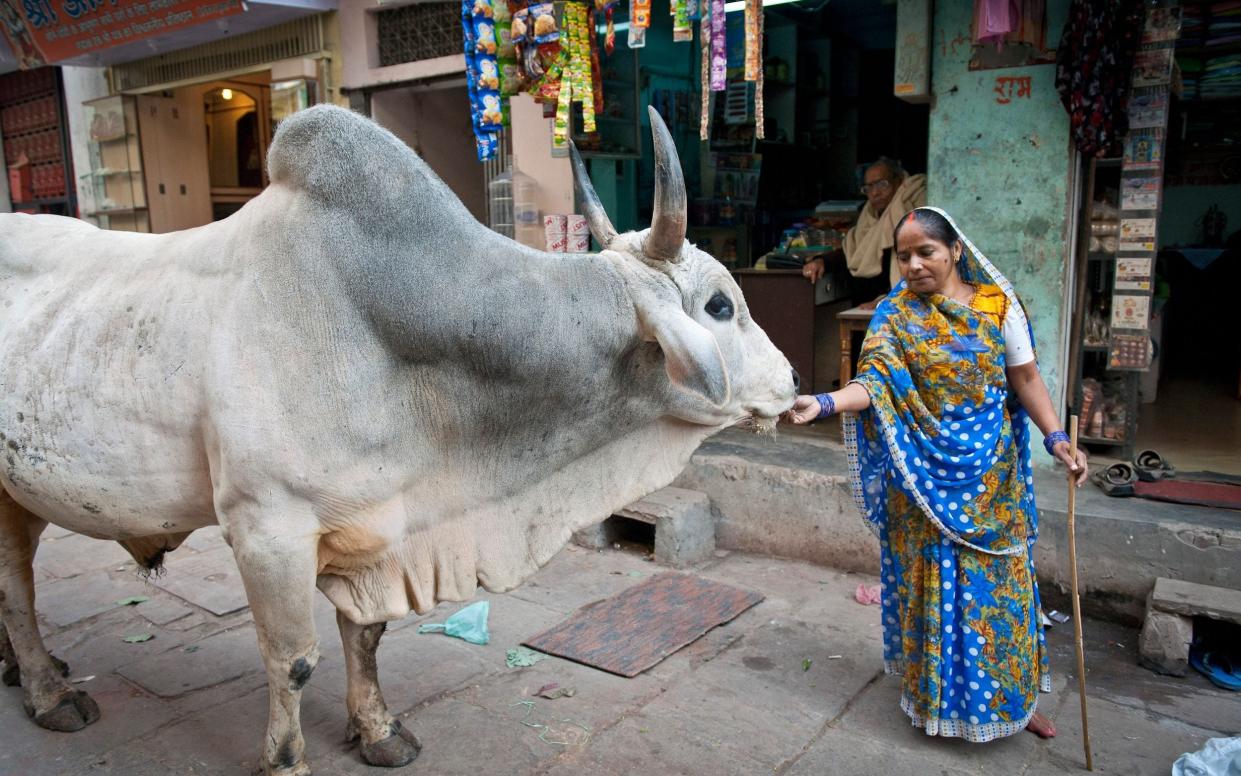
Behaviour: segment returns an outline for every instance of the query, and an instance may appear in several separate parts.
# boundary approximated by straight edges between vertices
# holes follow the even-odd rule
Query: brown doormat
[[[527,647],[626,677],[632,677],[650,668],[715,627],[731,620],[764,599],[761,595],[689,575],[667,571],[610,598],[585,605],[562,623],[525,641]]]
[[[1237,510],[1241,510],[1241,485],[1215,482],[1200,482],[1172,479],[1153,482],[1137,482],[1133,484],[1135,495],[1152,500],[1205,506]]]

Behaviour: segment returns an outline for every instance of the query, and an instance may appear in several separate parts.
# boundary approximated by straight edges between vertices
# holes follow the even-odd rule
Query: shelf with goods
[[[1083,211],[1078,245],[1086,248],[1085,262],[1078,276],[1081,325],[1075,327],[1071,412],[1080,418],[1082,443],[1108,449],[1125,457],[1132,457],[1137,432],[1140,372],[1113,370],[1109,368],[1110,304],[1113,288],[1120,231],[1120,209],[1110,201],[1120,188],[1120,160],[1097,160],[1088,189],[1083,191]]]
[[[49,67],[35,70],[14,72],[0,76],[0,130],[3,134],[3,154],[9,174],[10,196],[14,211],[71,215],[76,214],[76,191],[72,181],[73,172],[68,147],[61,80],[57,68]]]
[[[1209,102],[1241,99],[1241,84],[1234,74],[1237,67],[1241,67],[1241,33],[1234,26],[1241,18],[1234,10],[1221,13],[1223,3],[1185,3],[1182,8],[1182,26],[1175,53],[1183,84],[1183,99],[1187,102]]]
[[[96,220],[101,228],[125,231],[150,232],[151,228],[139,137],[136,101],[132,96],[117,95],[84,102],[90,139],[88,144],[91,169],[80,177],[91,189],[94,202],[84,215]]]

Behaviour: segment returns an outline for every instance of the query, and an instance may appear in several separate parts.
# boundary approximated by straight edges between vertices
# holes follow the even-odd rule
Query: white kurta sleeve
[[[1005,340],[1006,367],[1020,366],[1034,361],[1034,353],[1027,326],[1015,314],[1015,307],[1010,306],[1003,323],[1003,332]]]

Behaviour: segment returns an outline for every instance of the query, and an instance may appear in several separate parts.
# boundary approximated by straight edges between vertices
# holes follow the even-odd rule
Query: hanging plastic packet
[[[442,632],[449,636],[458,638],[474,644],[485,645],[489,643],[489,633],[487,625],[489,613],[489,601],[482,601],[470,605],[453,614],[442,624],[422,624],[418,629],[419,634]]]
[[[606,20],[605,43],[604,49],[609,56],[613,54],[615,46],[615,27],[613,19],[613,14],[616,4],[616,0],[594,0],[595,15],[597,20],[599,14],[603,14]],[[592,23],[592,30],[595,28]]]
[[[712,91],[718,92],[725,91],[727,86],[727,52],[725,22],[726,15],[725,6],[725,0],[711,0],[710,20],[711,24],[711,71],[710,86]]]
[[[744,81],[751,82],[757,81],[762,64],[762,43],[759,31],[759,17],[762,13],[762,0],[745,0],[744,15],[745,65]]]
[[[688,8],[688,0],[674,0],[673,4],[673,38],[674,42],[690,42],[693,38],[693,28],[689,17]]]
[[[710,113],[711,101],[710,76],[711,54],[711,25],[709,0],[702,0],[702,16],[700,22],[700,52],[701,56],[700,77],[700,140],[704,142],[708,141],[710,137]]]
[[[536,43],[541,44],[556,42],[559,38],[560,31],[556,20],[554,7],[553,3],[540,3],[529,6],[529,17],[531,21],[531,28],[528,32],[533,38]]]
[[[758,21],[758,46],[760,62],[755,88],[756,139],[761,140],[765,139],[765,118],[764,99],[765,69],[761,65],[761,59],[762,43],[765,32],[765,17],[761,10],[757,15]]]
[[[502,106],[505,116],[504,126],[508,126],[508,99],[521,91],[523,80],[518,67],[516,46],[512,38],[512,18],[508,0],[494,0],[494,17],[497,42],[498,87],[502,100]]]
[[[687,5],[687,10],[690,21],[699,21],[702,17],[703,12],[706,6],[707,0],[688,0]]]
[[[646,33],[651,21],[651,0],[630,0],[630,27],[628,33],[628,44],[630,48],[645,48]]]
[[[594,33],[597,23],[597,12],[593,9],[588,9],[585,29],[589,51],[590,65],[589,73],[592,108],[590,117],[592,125],[598,115],[602,115],[604,111],[604,99],[602,79],[602,72],[600,63],[598,39]]]
[[[495,158],[498,148],[497,131],[503,126],[504,114],[499,88],[499,70],[496,54],[498,48],[495,32],[493,0],[463,0],[462,13],[467,79],[472,121],[479,161]]]

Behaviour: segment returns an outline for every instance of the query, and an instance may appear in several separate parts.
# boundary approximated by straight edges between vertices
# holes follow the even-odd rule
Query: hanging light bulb
[[[233,98],[233,91],[229,88],[224,88],[221,92],[221,96],[223,100],[228,101]]]

